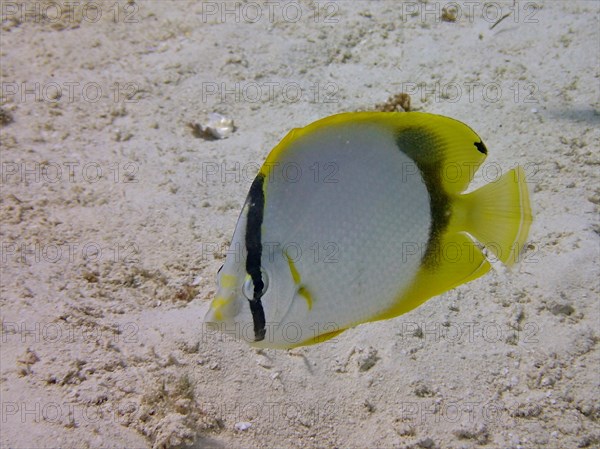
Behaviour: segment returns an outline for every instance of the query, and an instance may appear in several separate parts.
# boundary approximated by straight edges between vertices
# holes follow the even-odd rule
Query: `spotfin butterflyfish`
[[[414,309],[430,298],[484,275],[492,268],[492,257],[509,266],[517,261],[527,238],[532,216],[524,170],[517,166],[477,190],[465,193],[476,172],[486,158],[487,149],[479,136],[464,123],[444,116],[417,112],[357,112],[337,114],[292,131],[271,151],[252,183],[237,223],[226,259],[217,276],[218,289],[205,318],[206,327],[245,340],[255,347],[283,349],[323,342],[360,323],[392,318]]]

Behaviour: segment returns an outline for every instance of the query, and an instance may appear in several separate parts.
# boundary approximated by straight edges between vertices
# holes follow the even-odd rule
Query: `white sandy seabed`
[[[599,4],[593,1],[457,2],[444,12],[445,2],[354,1],[322,2],[91,2],[72,7],[50,2],[3,2],[1,42],[2,109],[0,115],[2,180],[1,207],[1,447],[6,448],[84,447],[299,448],[591,448],[600,446],[599,299]],[[523,261],[511,270],[500,269],[449,292],[396,319],[357,326],[328,343],[286,351],[257,351],[234,338],[222,338],[203,329],[201,320],[215,289],[214,275],[221,264],[240,209],[258,165],[287,131],[336,112],[370,109],[400,91],[411,94],[413,109],[449,115],[467,123],[483,137],[489,150],[485,173],[477,173],[476,186],[519,163],[526,168],[535,217]],[[191,124],[203,124],[212,111],[234,118],[237,130],[225,140],[205,140]]]

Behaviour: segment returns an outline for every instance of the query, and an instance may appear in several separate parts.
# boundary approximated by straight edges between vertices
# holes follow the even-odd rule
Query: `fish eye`
[[[254,285],[251,276],[247,275],[245,280],[243,286],[242,290],[245,297],[249,300],[254,300]],[[262,294],[264,295],[268,288],[269,283],[268,278],[266,271],[261,268],[261,275],[264,286],[263,287]]]

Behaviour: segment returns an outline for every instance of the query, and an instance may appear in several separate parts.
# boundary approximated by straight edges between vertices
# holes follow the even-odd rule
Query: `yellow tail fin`
[[[519,166],[490,183],[471,193],[459,196],[457,205],[462,221],[459,225],[493,253],[501,261],[509,266],[518,261],[521,255],[532,221],[532,215],[524,170]]]

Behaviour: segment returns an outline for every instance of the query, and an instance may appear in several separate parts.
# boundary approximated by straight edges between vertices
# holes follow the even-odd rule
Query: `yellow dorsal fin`
[[[394,129],[396,136],[396,142],[400,150],[413,159],[426,180],[432,181],[447,194],[457,194],[466,190],[475,173],[486,157],[487,150],[481,139],[473,130],[463,123],[448,117],[423,113],[404,113],[404,117],[395,121]]]
[[[261,170],[266,178],[269,174],[269,167],[275,166],[283,153],[298,139],[324,129],[334,129],[339,125],[357,125],[361,123],[376,124],[396,135],[399,148],[412,158],[419,166],[434,169],[446,182],[446,190],[451,193],[460,193],[466,189],[477,169],[486,157],[486,149],[478,135],[464,123],[448,117],[422,112],[352,112],[338,114],[321,119],[302,128],[292,129],[270,153]],[[413,144],[419,142],[418,146]]]

